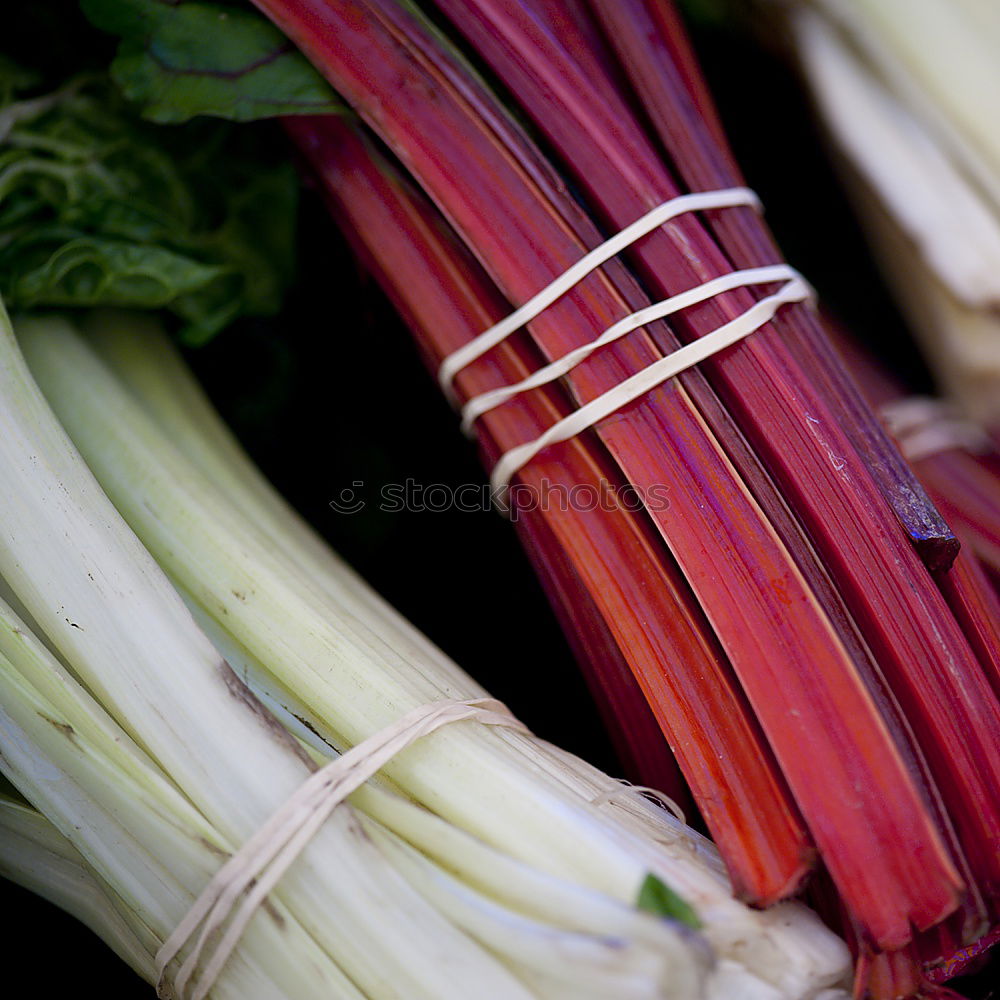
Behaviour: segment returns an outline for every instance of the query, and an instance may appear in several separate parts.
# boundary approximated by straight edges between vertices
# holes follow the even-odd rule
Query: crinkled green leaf
[[[273,25],[254,11],[225,4],[160,0],[82,0],[83,10],[95,25],[123,39],[112,67],[112,76],[128,98],[138,103],[145,118],[162,123],[182,122],[202,114],[241,122],[292,114],[323,114],[342,110],[326,81]]]
[[[275,313],[293,272],[297,182],[278,146],[278,163],[261,142],[267,131],[204,121],[162,130],[129,118],[108,84],[92,83],[58,90],[54,100],[29,99],[0,106],[0,120],[12,123],[0,143],[0,292],[12,307],[84,307],[106,305],[170,309],[182,322],[181,337],[190,343],[204,342],[239,315]]]
[[[170,305],[179,296],[200,292],[218,282],[232,281],[233,273],[222,267],[202,263],[188,256],[156,246],[146,246],[71,232],[55,227],[43,227],[27,237],[13,242],[0,255],[0,267],[6,274],[5,297],[28,309],[39,305],[84,307],[99,305],[113,305],[125,307],[161,307]]]
[[[693,908],[676,893],[653,874],[649,874],[642,884],[636,904],[638,909],[679,922],[693,929],[700,929],[701,923]]]

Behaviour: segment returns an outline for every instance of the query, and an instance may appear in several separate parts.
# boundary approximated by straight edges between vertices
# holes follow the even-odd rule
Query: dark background
[[[532,729],[615,774],[620,772],[586,691],[510,525],[492,512],[385,512],[377,509],[380,486],[410,479],[425,486],[483,482],[474,448],[459,435],[456,421],[376,286],[356,267],[313,193],[304,193],[298,279],[279,321],[242,321],[205,348],[189,352],[189,360],[221,410],[265,472],[322,534],[393,604],[496,695],[509,703]],[[795,79],[777,53],[716,24],[694,24],[696,43],[748,182],[760,194],[788,258],[813,281],[826,305],[921,389],[928,380],[882,288],[833,176]],[[2,883],[8,961],[42,961],[34,981],[35,996],[51,997],[78,992],[82,974],[108,998],[148,998],[152,992],[75,921],[16,887]],[[366,509],[356,515],[338,514],[329,503],[355,482]],[[993,996],[988,972],[956,988],[983,1000]],[[281,142],[278,130],[260,127],[261,142]],[[72,5],[66,3],[59,30],[72,26]]]

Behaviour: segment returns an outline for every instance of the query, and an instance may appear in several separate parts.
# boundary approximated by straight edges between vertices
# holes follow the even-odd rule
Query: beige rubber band
[[[487,391],[471,398],[462,408],[462,429],[468,436],[473,433],[474,423],[479,417],[519,394],[549,383],[565,375],[601,348],[618,340],[640,327],[737,288],[796,279],[799,275],[787,263],[730,272],[695,287],[637,311],[618,321],[595,340],[571,351],[517,383]]]
[[[954,417],[954,411],[942,400],[927,396],[909,396],[893,400],[879,407],[878,414],[888,432],[895,437],[911,433],[916,429],[946,418],[950,419]]]
[[[985,431],[973,422],[959,416],[948,403],[931,397],[913,396],[895,400],[882,406],[878,412],[887,430],[895,440],[904,458],[912,462],[919,461],[949,450],[962,450],[979,454],[992,451],[992,443]]]
[[[440,365],[438,376],[442,390],[454,402],[453,380],[459,372],[537,316],[592,272],[632,244],[675,217],[692,212],[743,206],[761,211],[761,202],[753,191],[744,187],[726,189],[682,195],[664,202],[594,249],[507,317],[449,355]]]
[[[656,361],[558,421],[536,439],[510,449],[499,459],[491,475],[492,496],[502,511],[507,509],[506,496],[512,477],[546,447],[572,438],[664,382],[745,338],[771,320],[781,306],[811,299],[814,293],[806,280],[790,269],[792,276],[780,290],[762,299],[730,322]]]
[[[229,920],[229,924],[190,991],[190,1000],[201,1000],[207,995],[259,906],[337,806],[411,743],[447,724],[465,720],[527,732],[527,728],[500,702],[489,698],[466,701],[445,700],[418,707],[313,773],[249,840],[219,870],[156,955],[157,992],[160,997],[185,998],[189,982],[198,967],[209,937]],[[166,969],[201,926],[201,930],[192,950],[171,983],[166,976]]]
[[[618,786],[599,795],[591,800],[591,804],[598,807],[605,804],[613,804],[618,800],[633,793],[655,803],[670,813],[682,824],[686,824],[686,818],[682,809],[671,797],[656,789],[649,786],[635,785],[624,779],[619,779]]]

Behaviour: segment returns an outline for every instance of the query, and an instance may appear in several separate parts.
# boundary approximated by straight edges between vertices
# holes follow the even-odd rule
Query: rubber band
[[[462,429],[468,436],[473,433],[475,421],[482,415],[521,393],[549,383],[566,374],[601,348],[620,339],[636,329],[734,289],[754,285],[794,280],[800,276],[786,264],[768,266],[734,271],[708,281],[700,285],[637,311],[617,322],[595,340],[573,350],[517,383],[487,391],[470,399],[462,408]]]
[[[979,454],[992,451],[992,443],[986,432],[976,424],[958,415],[952,406],[945,402],[931,397],[913,396],[895,400],[882,406],[878,412],[887,430],[895,440],[904,458],[911,462],[919,461],[949,450],[961,450]]]
[[[256,911],[337,806],[392,759],[418,739],[447,724],[467,720],[529,732],[500,701],[486,698],[464,701],[444,700],[418,707],[313,773],[246,843],[218,871],[156,955],[157,992],[160,997],[183,998],[211,935],[229,922],[190,993],[190,1000],[204,1000]],[[171,983],[166,978],[167,968],[201,926],[193,948]]]
[[[888,433],[894,437],[905,436],[918,428],[945,418],[953,418],[954,412],[944,401],[928,396],[908,396],[891,401],[881,406],[877,412]]]
[[[654,803],[673,815],[682,824],[686,824],[685,814],[678,804],[667,794],[649,786],[633,784],[625,779],[619,779],[617,787],[604,792],[591,800],[591,804],[598,807],[605,804],[612,804],[632,793]]]
[[[760,200],[752,190],[744,187],[726,189],[682,195],[661,204],[591,251],[511,314],[445,358],[438,371],[439,382],[447,397],[454,402],[453,380],[459,372],[537,316],[592,272],[635,242],[677,216],[697,211],[744,206],[762,211]]]
[[[572,438],[664,382],[745,338],[771,320],[781,306],[811,299],[814,293],[806,280],[789,268],[792,276],[781,289],[757,302],[733,320],[658,360],[558,421],[536,439],[510,449],[499,459],[491,475],[491,493],[501,510],[507,510],[505,497],[512,477],[546,447]]]

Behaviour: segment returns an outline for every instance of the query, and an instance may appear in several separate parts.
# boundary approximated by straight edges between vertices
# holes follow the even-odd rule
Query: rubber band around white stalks
[[[902,398],[883,405],[879,410],[879,415],[888,432],[895,440],[904,458],[913,463],[950,450],[962,450],[976,454],[992,451],[992,441],[985,431],[975,423],[958,415],[948,403],[932,397],[913,396]]]
[[[686,824],[685,814],[678,804],[667,794],[649,786],[633,784],[625,779],[618,779],[618,786],[602,793],[591,800],[591,805],[598,806],[614,803],[621,798],[634,794],[652,802],[670,813],[682,824]]]
[[[591,251],[507,317],[452,353],[441,363],[438,373],[439,383],[448,398],[455,402],[453,380],[459,372],[537,316],[592,272],[632,244],[674,218],[687,213],[733,207],[751,207],[758,211],[763,210],[758,196],[749,188],[738,187],[683,195],[664,202]]]
[[[657,386],[742,340],[769,322],[783,305],[810,300],[815,294],[804,278],[789,268],[792,276],[781,289],[757,302],[730,322],[656,361],[558,421],[536,439],[508,450],[497,462],[491,475],[491,493],[501,511],[507,510],[506,495],[513,476],[540,452],[551,445],[570,439],[647,393]]]
[[[259,906],[337,806],[410,744],[444,725],[466,720],[528,732],[499,700],[475,699],[466,701],[445,700],[418,707],[313,773],[249,840],[222,866],[156,955],[157,991],[160,997],[183,998],[210,936],[230,921],[190,992],[190,1000],[202,1000],[208,993]],[[189,955],[171,982],[166,975],[167,968],[201,926],[201,930]]]

